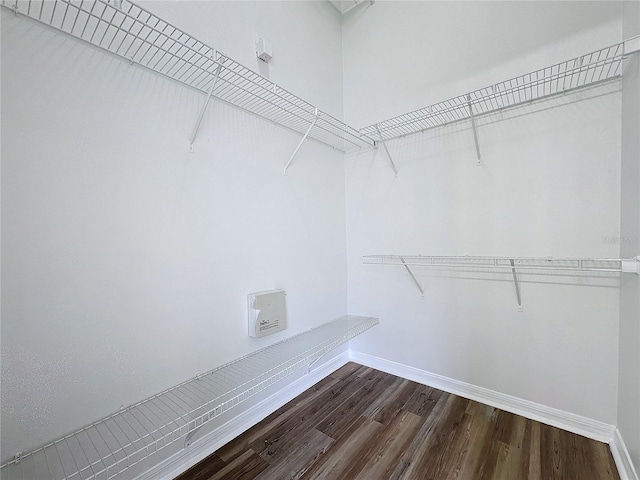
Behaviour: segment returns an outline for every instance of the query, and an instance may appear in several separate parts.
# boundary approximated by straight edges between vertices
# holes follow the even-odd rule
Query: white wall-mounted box
[[[256,54],[259,59],[267,63],[271,60],[273,56],[273,52],[271,42],[262,37],[258,37],[256,40]]]
[[[286,325],[285,290],[272,290],[262,292],[250,293],[247,298],[248,300],[248,334],[252,337],[261,337],[284,330]]]

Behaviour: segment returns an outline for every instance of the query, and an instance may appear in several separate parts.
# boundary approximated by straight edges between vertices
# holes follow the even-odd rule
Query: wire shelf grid
[[[604,272],[617,273],[628,272],[627,265],[632,264],[637,268],[638,259],[615,259],[581,258],[529,257],[501,257],[479,256],[438,256],[408,255],[364,255],[363,264],[429,267],[439,269],[458,269],[473,268],[510,270],[514,268],[524,270],[560,271],[571,272]],[[635,268],[630,267],[633,273]]]
[[[279,86],[129,0],[1,0],[0,5],[116,55],[207,94],[213,85],[212,95],[229,104],[296,132],[303,134],[315,119],[317,120],[308,137],[340,150],[374,145],[372,139]],[[216,83],[216,73],[219,67],[218,78]]]
[[[623,59],[633,52],[625,51],[625,41],[579,57],[550,66],[486,87],[362,128],[360,133],[384,141],[420,132],[453,123],[470,120],[475,116],[487,114],[591,86],[617,79],[621,76]]]
[[[151,455],[176,442],[185,440],[203,425],[288,376],[307,368],[326,353],[377,324],[377,318],[346,315],[341,318],[281,341],[209,371],[133,405],[82,429],[0,466],[0,476],[4,479],[36,480],[40,479],[63,480],[106,480],[118,476]]]

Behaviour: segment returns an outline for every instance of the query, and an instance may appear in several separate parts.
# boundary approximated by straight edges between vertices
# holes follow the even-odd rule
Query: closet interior
[[[624,83],[636,80],[640,37],[637,34],[543,67],[533,64],[533,70],[382,120],[369,114],[372,124],[362,127],[355,108],[344,116],[334,105],[321,108],[274,82],[263,73],[271,68],[274,74],[279,64],[259,64],[251,69],[188,31],[189,29],[154,13],[156,5],[151,2],[137,4],[128,0],[3,0],[3,58],[18,39],[13,33],[22,31],[34,36],[26,48],[37,47],[39,39],[55,36],[60,47],[74,51],[73,42],[79,41],[86,51],[73,53],[77,58],[89,58],[91,65],[75,65],[79,72],[106,61],[116,73],[124,78],[131,73],[122,73],[124,67],[150,71],[170,82],[161,86],[149,84],[151,93],[180,97],[190,105],[188,111],[173,111],[180,118],[191,118],[191,122],[177,134],[184,140],[171,153],[184,155],[184,168],[166,171],[183,176],[181,188],[200,188],[209,178],[226,174],[224,162],[235,162],[233,142],[241,142],[245,123],[249,125],[246,136],[258,132],[240,156],[239,166],[245,157],[255,156],[263,144],[274,141],[275,147],[265,147],[269,152],[264,154],[279,160],[279,179],[271,166],[262,170],[256,163],[235,167],[229,177],[229,188],[243,189],[242,168],[256,170],[246,186],[249,191],[256,182],[272,182],[261,192],[265,204],[257,206],[255,216],[249,214],[236,222],[243,225],[241,228],[233,220],[223,226],[224,213],[210,222],[218,222],[221,229],[232,231],[238,228],[245,240],[250,231],[256,230],[255,249],[260,250],[260,231],[268,231],[271,218],[285,215],[291,224],[295,219],[306,231],[297,239],[297,226],[285,227],[288,244],[277,255],[278,261],[302,262],[310,283],[304,285],[304,298],[314,298],[319,303],[325,302],[323,297],[336,298],[336,307],[328,309],[333,312],[319,320],[319,312],[312,320],[296,323],[296,315],[310,307],[303,306],[309,301],[296,300],[297,291],[288,286],[301,275],[297,272],[278,271],[270,286],[284,285],[288,292],[288,317],[294,327],[291,331],[248,344],[246,338],[232,341],[226,349],[223,342],[214,348],[221,348],[226,361],[211,364],[210,369],[139,401],[122,405],[118,411],[54,439],[36,440],[29,451],[3,451],[0,475],[4,479],[85,479],[144,478],[145,472],[156,472],[159,465],[175,463],[194,443],[204,444],[225,422],[242,413],[241,407],[254,408],[279,389],[285,389],[289,381],[302,381],[330,357],[349,354],[351,348],[364,354],[349,357],[379,368],[387,363],[375,363],[377,357],[422,370],[424,365],[417,365],[414,343],[420,340],[410,338],[407,352],[401,352],[392,360],[383,350],[376,350],[388,334],[396,340],[417,335],[429,339],[434,319],[458,294],[451,292],[438,296],[459,281],[486,285],[478,288],[498,288],[481,300],[478,309],[479,318],[493,315],[483,302],[495,302],[511,314],[516,306],[515,318],[524,323],[532,320],[520,317],[530,311],[537,312],[536,302],[541,302],[538,288],[546,292],[556,289],[553,295],[563,296],[561,291],[568,290],[567,303],[589,294],[590,289],[603,289],[606,296],[615,291],[615,297],[597,299],[598,315],[609,312],[612,317],[626,314],[626,307],[618,309],[619,291],[636,285],[640,274],[640,259],[637,239],[633,233],[626,236],[618,229],[611,237],[610,244],[626,244],[617,249],[617,256],[603,256],[600,247],[592,258],[583,244],[575,257],[562,253],[568,251],[564,242],[559,255],[545,256],[541,249],[534,249],[534,255],[513,255],[520,250],[496,251],[497,255],[482,255],[478,248],[470,254],[466,249],[469,240],[454,241],[448,253],[443,253],[442,245],[437,242],[430,245],[420,242],[428,235],[434,235],[433,229],[444,218],[455,224],[462,221],[443,212],[442,218],[429,219],[424,230],[401,229],[398,225],[389,225],[383,241],[376,241],[376,232],[383,230],[385,218],[397,218],[398,222],[421,222],[414,213],[440,193],[427,191],[433,183],[416,197],[415,204],[405,211],[394,211],[405,200],[399,190],[414,188],[423,167],[416,167],[418,151],[423,149],[425,159],[432,155],[433,176],[445,171],[447,180],[451,178],[452,170],[463,172],[462,184],[442,186],[442,196],[457,208],[467,200],[448,190],[463,189],[472,175],[482,176],[486,185],[497,185],[496,189],[504,187],[493,163],[500,146],[495,131],[499,131],[503,123],[522,122],[516,128],[525,129],[523,122],[532,115],[562,115],[557,112],[563,108],[576,109],[578,113],[571,111],[571,121],[582,122],[581,115],[598,115],[598,107],[610,98],[618,110],[640,108],[620,99],[625,90],[639,87]],[[575,415],[557,415],[557,423],[577,426],[574,430],[611,443],[619,450],[616,435],[620,435],[609,412],[607,418],[584,421],[581,418],[590,418],[589,408],[581,405]],[[7,296],[12,295],[15,300],[5,309],[5,320],[12,324],[12,331],[3,332],[3,343],[12,341],[22,315],[29,315],[27,298],[32,290],[24,285],[35,280],[27,275],[18,286],[2,277]],[[321,264],[325,261],[323,239],[313,242],[313,234],[326,225],[334,228],[331,217],[338,210],[345,216],[335,219],[337,234],[345,233],[346,245],[330,249],[326,255],[337,253],[336,265],[330,265],[331,272],[324,275]],[[178,213],[167,214],[171,220],[158,220],[159,224],[170,222],[180,226],[182,220],[175,218],[192,208],[210,209],[224,206],[224,192],[218,198],[215,192],[206,197],[192,199],[176,194],[176,202],[186,202]],[[359,2],[342,11],[334,22],[351,22],[353,24],[377,8],[405,8],[404,2]],[[30,362],[28,353],[6,350],[15,359],[3,371],[4,388],[16,389],[3,403],[3,415],[13,415],[13,404],[20,393],[15,374],[8,370],[22,356]],[[488,200],[490,193],[478,201],[487,201],[487,229],[497,224],[490,217],[492,208],[508,219],[516,217],[508,208],[498,202],[509,202],[508,195],[494,201]],[[633,462],[638,460],[633,427],[628,442],[632,454],[618,452],[616,460],[623,471],[633,472]],[[25,403],[33,403],[34,420],[26,427],[20,440],[15,437],[15,448],[24,444],[35,424],[49,415],[49,407],[40,408],[34,399]],[[91,139],[92,133],[77,132],[77,144],[65,147],[69,152],[55,155],[67,155],[75,160],[74,148],[84,154],[83,141],[113,142],[116,144],[120,141],[111,137]],[[325,193],[318,193],[324,188],[316,183],[327,180],[323,168],[331,168],[331,179],[336,182],[331,187],[337,206],[333,210],[324,210]],[[148,321],[144,329],[167,328],[176,336],[176,348],[188,348],[189,334],[179,332],[181,327],[170,327],[167,322],[156,327]],[[3,217],[20,202],[37,212],[38,206],[30,206],[29,201],[12,193],[3,199]],[[437,155],[448,148],[456,151],[458,164],[454,168],[436,162]],[[457,365],[443,375],[460,374],[460,388],[475,381],[471,371]],[[229,268],[248,272],[250,278],[252,265],[232,255],[242,255],[241,250],[229,255]],[[615,127],[612,132],[601,133],[608,138],[621,134],[621,150],[627,149],[625,135],[635,136],[633,128]],[[624,171],[624,166],[612,166],[612,177],[621,176],[633,183],[621,195],[633,192],[635,177]],[[190,258],[189,247],[178,253],[194,272],[202,267],[197,258]],[[261,282],[244,282],[258,289],[269,278],[269,261],[256,268],[261,272]],[[99,100],[102,93],[98,87],[93,93],[96,97],[79,109],[96,109],[96,115],[101,115]],[[224,154],[226,158],[214,158],[211,152],[216,142],[231,142]],[[28,136],[31,131],[42,132],[47,129],[41,126],[21,123],[8,133],[22,130]],[[379,219],[362,220],[369,208],[384,210],[386,203],[389,209]],[[435,330],[445,336],[447,328],[455,329],[452,337],[460,336],[466,327],[440,324]],[[8,173],[2,172],[6,182],[25,177],[18,168],[8,167]],[[545,172],[551,184],[571,184],[572,178],[556,178],[556,172]],[[252,258],[269,255],[282,237],[277,237]],[[26,237],[17,235],[9,240],[9,252],[24,240],[26,249],[31,245]],[[571,407],[569,401],[561,399],[542,416]],[[291,245],[314,242],[305,251],[289,254],[285,251]],[[519,330],[514,334],[521,335],[528,326],[497,327],[491,319],[488,329]],[[510,363],[508,357],[499,358],[485,350],[483,354],[489,363]],[[3,264],[10,263],[7,274],[20,272],[20,262],[3,258]],[[172,173],[159,173],[154,181],[168,185],[164,192],[173,196],[172,187],[163,177]],[[596,329],[609,330],[624,337],[623,327],[600,324]],[[308,8],[317,15],[317,10],[332,6],[328,2],[300,2],[313,4]],[[202,233],[208,239],[214,238],[214,228],[196,228],[191,233]],[[59,215],[64,228],[78,228],[74,219]],[[56,193],[64,208],[65,202],[77,202],[78,196],[64,197],[64,190]],[[403,301],[408,309],[394,318],[390,312]],[[122,364],[117,365],[121,376],[130,368],[126,366],[129,357],[123,353]],[[127,82],[153,82],[153,76],[132,77]],[[235,311],[242,311],[244,304],[241,304],[247,291],[242,291],[233,301],[240,306]],[[171,290],[149,293],[154,298],[169,297],[174,293]],[[257,198],[249,198],[244,207],[232,208],[231,216],[248,205],[260,203]],[[207,216],[194,212],[191,221],[209,223]],[[160,237],[173,234],[181,242],[180,234],[169,233],[169,227],[154,232]],[[275,193],[272,210],[267,195],[277,189],[286,190],[286,194]],[[489,377],[485,387],[499,391],[503,389]],[[305,201],[305,188],[317,189],[316,196]],[[63,109],[68,96],[58,105],[43,104],[42,108]],[[607,195],[606,184],[601,191],[593,181],[594,195]],[[402,315],[414,315],[414,323],[402,325]],[[3,151],[3,170],[7,154],[15,156],[17,147]],[[553,199],[538,200],[545,208],[553,208]],[[12,110],[9,119],[25,122],[24,118]],[[529,209],[522,213],[523,224],[527,215],[544,216]],[[520,393],[526,398],[525,387],[507,393],[515,397]],[[446,344],[442,349],[434,347],[435,354],[447,356]],[[548,245],[554,233],[545,232],[545,240],[539,244]],[[460,304],[459,315],[468,314],[468,304]],[[533,129],[530,135],[545,135],[545,128]],[[181,288],[194,289],[195,284],[186,279]],[[4,76],[14,74],[3,65],[3,86],[7,84]],[[69,305],[56,305],[64,318]],[[544,403],[544,391],[530,403]],[[7,435],[15,435],[14,428],[21,420],[14,420]],[[204,291],[193,294],[194,303],[205,296]],[[219,162],[215,167],[203,167],[202,161]],[[203,260],[214,271],[218,268],[213,260]],[[25,327],[27,333],[34,336],[38,330],[31,326]],[[464,152],[456,150],[456,142],[465,142]],[[208,306],[207,316],[215,312],[215,301]],[[328,156],[330,167],[323,167],[319,161]],[[580,109],[580,102],[588,103],[590,100],[598,103]],[[424,319],[424,331],[416,332],[416,326]],[[153,349],[154,334],[150,334],[147,347]],[[294,199],[303,206],[283,206]],[[144,256],[145,247],[136,248],[136,255]],[[136,229],[131,235],[149,240]],[[633,362],[633,352],[620,362]],[[18,81],[12,78],[8,84],[15,90]],[[178,264],[174,273],[187,276]],[[57,249],[64,249],[63,244],[52,250],[54,264]],[[612,370],[603,366],[603,376],[609,376]],[[365,304],[375,295],[380,303]],[[109,167],[101,164],[101,171],[108,176]],[[468,296],[472,303],[484,294]],[[225,336],[224,327],[218,328],[217,336]],[[151,207],[145,211],[151,216],[158,215]],[[146,191],[155,187],[142,187],[141,202]],[[117,131],[109,118],[104,124]],[[517,186],[509,190],[509,195],[517,195]],[[349,40],[343,32],[342,49]],[[119,182],[116,175],[108,182],[113,185]],[[82,402],[83,398],[67,399],[67,402]],[[180,367],[179,373],[192,369],[190,366]],[[101,269],[109,270],[108,262],[98,266]],[[237,137],[216,139],[217,134]],[[151,133],[141,133],[142,143]],[[50,241],[64,243],[65,236]],[[621,352],[633,351],[633,348],[620,347]],[[440,361],[434,361],[434,371],[438,371]],[[420,311],[427,302],[433,302],[425,311]],[[373,265],[398,268],[375,269]],[[406,285],[414,284],[420,295]],[[527,332],[532,336],[540,335],[537,330]],[[73,72],[67,78],[73,87]],[[121,100],[138,104],[135,98]],[[7,225],[11,236],[14,228],[13,224]],[[582,140],[567,139],[568,145]],[[23,188],[35,188],[38,184],[25,185]],[[146,342],[143,336],[137,336],[138,342]],[[38,96],[39,91],[22,94]],[[354,49],[349,59],[360,53]],[[112,235],[96,230],[96,235]],[[464,221],[473,222],[471,213]],[[637,112],[623,114],[633,118]],[[189,294],[181,293],[183,299],[189,299]],[[94,298],[97,309],[102,302]],[[245,326],[231,328],[234,333]],[[357,35],[357,27],[353,27],[352,35]],[[159,169],[165,168],[159,157]],[[143,170],[133,174],[136,180]],[[41,267],[29,267],[31,273]],[[575,328],[573,320],[566,328]],[[496,249],[505,243],[498,240]],[[347,98],[349,91],[339,92]],[[80,172],[77,182],[84,181]],[[128,224],[125,220],[121,226],[126,229]],[[174,275],[170,270],[161,275]],[[468,158],[465,166],[460,158]],[[159,208],[175,208],[168,204]],[[531,166],[522,170],[531,173]],[[229,235],[229,244],[236,241]],[[117,354],[110,359],[117,363]],[[561,169],[559,177],[568,172]],[[619,310],[611,312],[612,304]],[[382,110],[390,111],[387,103]],[[259,122],[269,122],[269,128]],[[282,140],[270,137],[282,135]],[[76,175],[70,171],[61,175]],[[3,219],[3,231],[8,231]],[[563,313],[572,307],[562,307]],[[427,254],[421,253],[423,244]],[[274,58],[279,58],[276,47]],[[81,90],[79,98],[87,93]],[[342,99],[335,100],[340,107]],[[98,182],[92,188],[100,189]],[[443,226],[444,231],[454,227]],[[164,255],[160,246],[158,255]],[[216,296],[214,289],[208,294]],[[619,412],[620,406],[611,409]],[[518,130],[519,135],[529,135]],[[149,255],[154,255],[151,245]],[[99,208],[88,215],[95,215]],[[13,58],[11,66],[18,62]],[[170,378],[176,378],[178,370]],[[540,152],[541,157],[549,151]]]

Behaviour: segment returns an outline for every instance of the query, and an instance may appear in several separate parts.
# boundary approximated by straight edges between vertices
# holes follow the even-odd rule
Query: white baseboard
[[[244,411],[240,411],[238,415],[192,444],[190,448],[182,451],[154,467],[138,477],[138,480],[171,480],[265,418],[270,414],[345,364],[349,361],[349,354],[345,351],[313,369],[307,374],[299,378],[277,392]]]
[[[609,444],[613,441],[615,426],[564,411],[467,383],[377,357],[350,350],[350,359],[357,363],[423,384],[516,414],[599,441]]]
[[[614,434],[614,436],[610,444],[612,455],[615,461],[621,480],[639,480],[638,474],[635,469],[624,441],[618,429],[616,427]]]

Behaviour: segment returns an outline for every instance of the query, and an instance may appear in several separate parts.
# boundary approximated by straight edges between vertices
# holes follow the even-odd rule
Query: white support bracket
[[[477,156],[476,165],[479,166],[481,165],[481,157],[477,132],[477,128],[470,95],[466,96],[468,103],[469,115],[470,117],[472,128]]]
[[[217,83],[224,59],[222,62],[218,64],[212,80],[211,85],[204,103],[201,109],[200,113],[189,140],[188,151],[193,153],[194,149],[193,144],[196,138],[204,116],[213,93],[215,87]],[[212,59],[214,58],[215,52],[212,55]]]
[[[519,312],[523,312],[520,290],[517,275],[515,266],[515,262],[514,258],[509,260],[511,266],[512,274],[514,282],[515,289],[517,302],[518,306],[517,308]]]
[[[313,121],[300,141],[284,168],[284,174],[287,175],[287,171],[290,165],[294,159],[302,145],[315,125],[318,119],[318,110],[319,109],[315,108],[315,117]]]
[[[414,283],[422,295],[424,296],[424,290],[421,286],[416,277],[405,261],[404,258],[400,257],[400,259],[404,267],[407,271],[412,279]]]
[[[384,141],[380,130],[379,125],[376,125],[376,129],[378,132],[379,138],[381,138],[377,141],[382,144],[386,153],[392,168],[394,172],[396,177],[398,176],[398,171],[390,153]]]
[[[184,447],[185,449],[191,446],[192,442],[193,442],[193,438],[198,431],[200,430],[201,426],[199,426],[193,430],[186,435],[184,442]]]
[[[312,367],[320,361],[324,356],[324,354],[319,357],[309,362],[307,362],[306,369],[305,373],[307,374],[311,372]]]
[[[632,273],[640,275],[640,256],[638,256],[627,260],[623,259],[621,262],[621,273]]]

